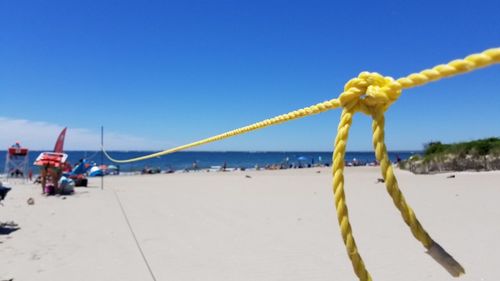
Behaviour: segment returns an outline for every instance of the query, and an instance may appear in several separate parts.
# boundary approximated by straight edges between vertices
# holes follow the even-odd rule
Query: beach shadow
[[[88,197],[88,193],[89,195],[90,191],[77,191],[68,196],[71,197],[77,198],[81,197]]]
[[[90,186],[90,185],[86,187],[82,187],[80,188],[91,189],[99,189],[102,187],[98,186]],[[75,188],[79,188],[81,187],[77,187]]]
[[[11,226],[6,227],[0,226],[0,235],[8,235],[20,229],[20,227],[9,227]]]

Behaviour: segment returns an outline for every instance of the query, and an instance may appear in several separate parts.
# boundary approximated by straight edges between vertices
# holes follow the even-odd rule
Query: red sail
[[[66,131],[67,128],[64,128],[60,134],[57,140],[54,148],[54,152],[61,153],[63,153],[63,149],[65,137]]]

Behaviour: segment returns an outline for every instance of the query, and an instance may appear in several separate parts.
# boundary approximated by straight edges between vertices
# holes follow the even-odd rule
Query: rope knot
[[[375,111],[381,110],[384,111],[395,101],[399,98],[402,88],[401,84],[396,81],[391,77],[385,77],[377,73],[361,72],[358,77],[354,78],[347,82],[344,88],[344,92],[338,98],[342,107],[352,109],[355,111],[360,111],[370,115]]]

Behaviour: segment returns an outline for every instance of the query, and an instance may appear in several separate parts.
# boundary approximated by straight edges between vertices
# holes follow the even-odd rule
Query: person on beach
[[[11,145],[12,146],[10,147],[15,149],[15,153],[11,155],[12,159],[17,159],[18,157],[18,153],[22,152],[21,151],[21,146],[19,141],[16,141],[15,144]]]
[[[63,165],[63,172],[65,173],[69,173],[71,172],[73,168],[71,164],[69,162],[65,162]]]
[[[47,179],[51,181],[54,187],[54,191],[57,192],[58,190],[58,184],[59,180],[62,175],[62,171],[60,168],[48,166],[49,165],[44,165],[46,166],[41,167],[41,178],[42,194],[46,194],[46,190],[45,188],[47,183]]]
[[[398,165],[401,161],[401,159],[399,155],[397,155],[396,158],[396,162]]]

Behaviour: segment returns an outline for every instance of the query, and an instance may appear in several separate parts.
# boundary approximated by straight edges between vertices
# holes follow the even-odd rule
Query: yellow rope
[[[363,261],[359,253],[353,236],[348,214],[344,190],[344,178],[343,174],[344,168],[344,160],[349,131],[354,113],[352,106],[344,108],[342,112],[335,143],[335,148],[332,161],[333,165],[333,182],[334,200],[337,213],[337,217],[341,233],[348,255],[351,260],[354,271],[360,280],[372,280],[370,275],[366,269]]]
[[[403,89],[411,88],[444,78],[453,76],[495,64],[500,63],[500,48],[493,48],[478,54],[474,54],[460,60],[456,60],[395,80],[390,77],[385,77],[377,73],[362,72],[359,76],[351,80],[345,85],[343,93],[337,98],[308,107],[281,115],[231,131],[174,148],[136,158],[121,160],[114,159],[102,148],[106,156],[112,161],[119,163],[127,163],[152,158],[242,134],[255,130],[341,107],[343,108],[336,138],[333,156],[333,187],[336,211],[341,233],[348,254],[356,274],[360,280],[365,281],[372,280],[359,253],[353,236],[348,214],[344,190],[344,160],[349,131],[353,116],[357,112],[362,112],[372,117],[373,121],[373,143],[376,157],[380,164],[382,175],[385,180],[387,190],[392,199],[412,233],[423,245],[432,257],[454,276],[458,276],[464,273],[463,267],[437,243],[432,239],[419,222],[400,190],[387,154],[384,138],[385,111],[399,98]]]
[[[253,131],[259,129],[282,123],[322,112],[337,108],[340,106],[339,100],[333,99],[312,106],[297,110],[265,120],[243,127],[217,135],[211,137],[187,144],[144,156],[123,160],[118,160],[113,158],[102,148],[103,152],[109,160],[118,163],[129,163],[148,159],[158,157],[205,144],[218,141],[235,136]]]

